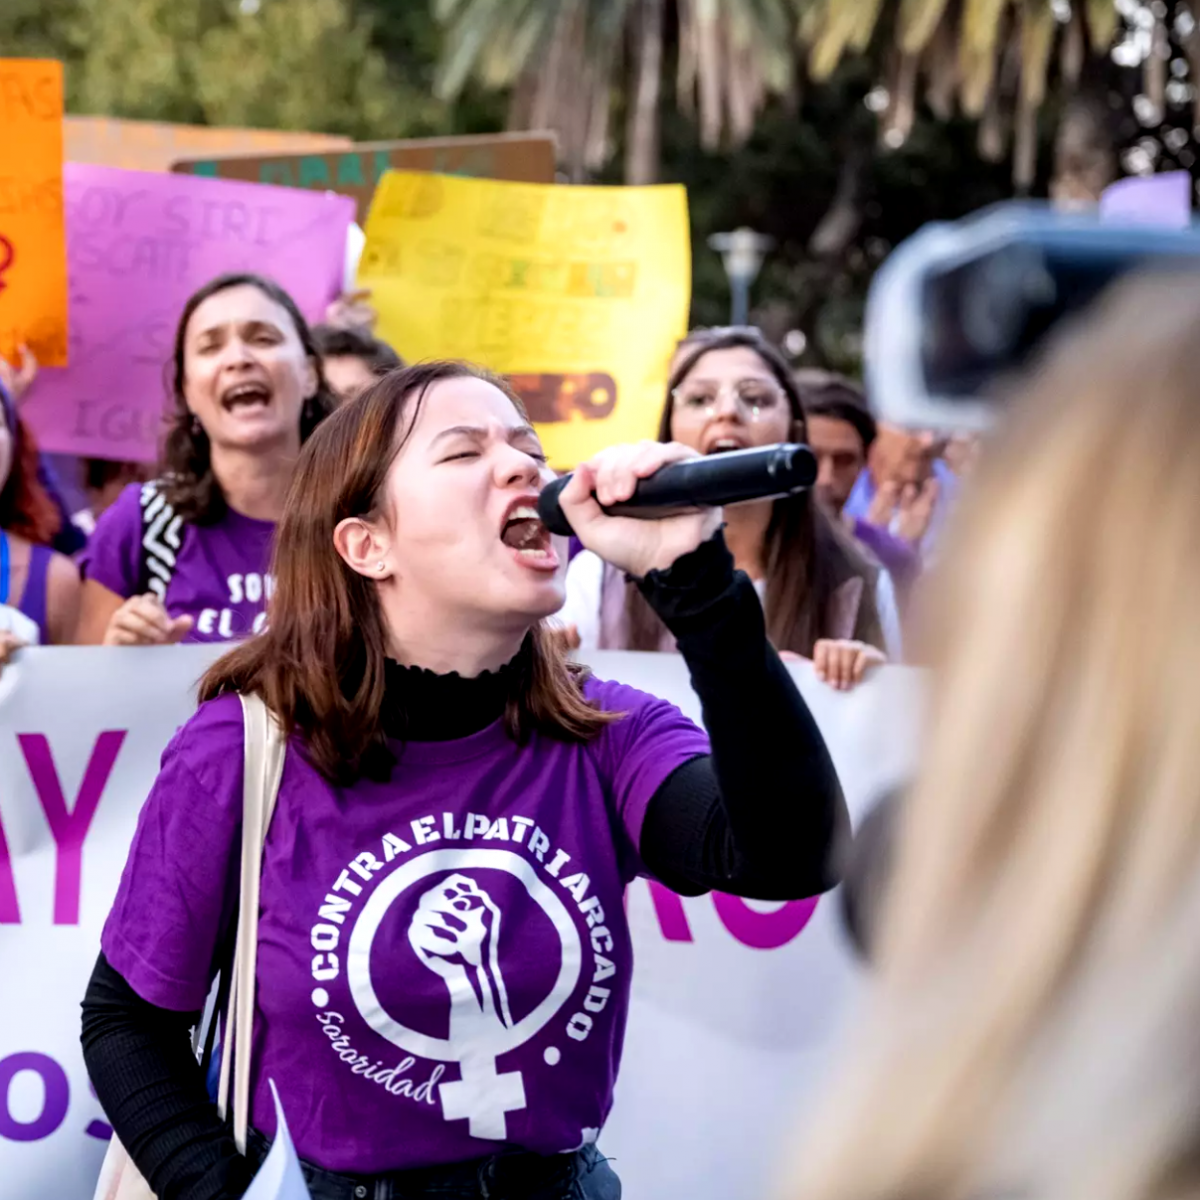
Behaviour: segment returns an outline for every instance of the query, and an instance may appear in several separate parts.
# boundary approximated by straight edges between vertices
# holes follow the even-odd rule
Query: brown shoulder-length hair
[[[8,429],[13,442],[12,463],[8,477],[0,488],[0,529],[13,533],[33,543],[49,545],[62,528],[63,516],[53,497],[42,481],[40,473],[40,453],[35,439],[28,427],[18,416],[16,409],[4,389],[0,386],[0,418]]]
[[[337,408],[337,401],[324,379],[322,360],[310,328],[291,295],[271,279],[250,272],[219,275],[195,292],[186,302],[176,329],[172,360],[169,366],[171,405],[159,468],[163,492],[179,516],[197,524],[213,524],[226,513],[226,500],[212,470],[209,438],[192,415],[185,398],[185,347],[188,325],[197,308],[213,295],[240,286],[254,287],[287,312],[303,347],[317,372],[317,390],[302,406],[300,425],[301,443],[305,442],[320,422]]]
[[[865,581],[854,632],[856,639],[884,649],[884,639],[874,593],[874,571],[864,556],[817,504],[811,490],[775,501],[763,555],[766,577],[765,614],[768,637],[778,650],[789,650],[811,658],[816,641],[823,637],[835,590],[850,579],[860,577]],[[693,331],[680,343],[660,419],[658,440],[670,442],[674,392],[706,354],[719,349],[747,347],[756,353],[787,395],[792,418],[791,440],[804,443],[806,434],[801,396],[785,358],[755,327],[727,327]],[[632,581],[626,585],[626,608],[630,650],[658,650],[665,628]]]
[[[340,521],[354,517],[403,521],[403,514],[384,513],[381,499],[388,472],[411,433],[431,387],[442,381],[473,376],[499,387],[524,417],[524,407],[506,382],[477,367],[459,362],[431,362],[393,371],[323,423],[302,450],[276,537],[273,568],[275,587],[265,631],[234,649],[211,668],[201,683],[201,701],[232,691],[258,693],[290,732],[300,730],[314,765],[329,779],[345,785],[362,776],[386,778],[395,760],[387,745],[382,726],[388,637],[375,583],[349,568],[334,547],[334,530]],[[615,717],[593,707],[581,693],[586,670],[568,662],[559,642],[540,624],[534,627],[519,659],[517,677],[505,716],[512,738],[523,745],[535,731],[569,741],[590,740]]]

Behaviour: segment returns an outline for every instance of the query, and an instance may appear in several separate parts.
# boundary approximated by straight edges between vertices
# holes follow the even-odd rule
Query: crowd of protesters
[[[1132,286],[1044,359],[1002,434],[988,444],[880,423],[853,379],[794,366],[754,328],[696,329],[674,351],[654,445],[614,448],[581,465],[564,501],[581,536],[566,572],[566,606],[548,583],[561,564],[520,506],[505,508],[501,543],[535,572],[503,597],[476,589],[474,563],[497,551],[494,525],[475,520],[476,476],[532,496],[548,475],[534,433],[505,382],[455,363],[410,369],[372,333],[364,296],[344,298],[315,329],[270,280],[240,274],[213,280],[190,299],[179,320],[160,464],[86,463],[80,471],[88,506],[76,514],[19,414],[37,399],[36,363],[0,364],[0,664],[33,644],[242,642],[202,685],[208,703],[167,758],[144,822],[85,1005],[85,1044],[102,1101],[162,1196],[239,1196],[267,1142],[240,1155],[210,1107],[186,1038],[231,920],[219,889],[205,893],[203,935],[193,944],[164,934],[157,884],[200,844],[227,868],[237,832],[239,726],[227,693],[258,688],[308,741],[304,804],[338,827],[341,798],[388,779],[387,736],[434,744],[465,739],[509,770],[509,746],[479,741],[498,720],[550,783],[621,791],[635,812],[589,829],[615,913],[626,877],[643,868],[683,893],[715,888],[764,900],[817,894],[846,871],[857,933],[878,977],[812,1136],[795,1194],[810,1200],[963,1200],[995,1193],[1148,1200],[1194,1194],[1200,1106],[1192,1000],[1199,982],[1195,690],[1200,648],[1191,611],[1200,428],[1195,400],[1200,288],[1177,281]],[[919,777],[910,792],[890,798],[846,857],[840,791],[819,734],[779,660],[808,659],[829,686],[847,690],[906,654],[933,667],[933,710]],[[811,445],[820,469],[811,493],[728,510],[721,533],[703,513],[673,518],[674,542],[599,511],[665,462],[791,440]],[[299,1142],[332,1166],[308,1177],[328,1195],[385,1161],[432,1188],[468,1186],[469,1145],[400,1140],[365,1117],[330,1127],[308,1110],[298,1115]],[[563,648],[681,652],[703,703],[711,740],[630,689],[585,682]],[[566,1193],[555,1142],[490,1166],[514,1196]],[[583,1086],[546,1104],[539,1136],[569,1111],[574,1129],[608,1103],[614,1071],[591,1064]],[[620,1187],[589,1140],[569,1155],[573,1195],[608,1200]],[[219,783],[221,820],[199,832],[172,797],[199,776]],[[305,1095],[326,1086],[286,1046],[292,1013],[281,1002],[269,1050]],[[486,905],[459,876],[434,924],[461,933]],[[388,665],[381,648],[403,631],[429,660]],[[462,471],[433,476],[428,453],[446,437]],[[412,759],[438,790],[451,759]],[[393,529],[372,504],[382,494],[411,520]],[[347,662],[363,687],[348,699],[335,686]],[[421,961],[451,961],[433,933]],[[161,1100],[150,1121],[137,1098],[149,1087]],[[934,563],[941,576],[928,604],[922,577]],[[578,747],[601,745],[600,775]],[[139,944],[156,945],[163,962],[142,961]]]
[[[20,408],[37,403],[37,365],[30,354],[0,366],[0,529],[0,665],[22,646],[53,644],[135,645],[239,639],[262,628],[271,588],[270,563],[274,535],[299,447],[324,416],[404,364],[397,351],[374,336],[369,296],[356,292],[329,305],[327,323],[310,328],[290,297],[269,280],[243,274],[214,280],[190,299],[176,329],[162,458],[157,465],[40,455]],[[877,424],[861,387],[846,377],[793,367],[755,328],[696,329],[676,348],[658,429],[659,441],[681,443],[703,454],[790,440],[810,443],[821,467],[813,493],[726,511],[726,539],[762,599],[772,640],[786,658],[812,659],[820,677],[836,688],[853,688],[875,664],[903,661],[903,618],[923,563],[932,556],[956,491],[955,465],[970,461],[957,444]],[[567,646],[671,650],[674,642],[625,578],[573,543],[566,605],[556,621]]]

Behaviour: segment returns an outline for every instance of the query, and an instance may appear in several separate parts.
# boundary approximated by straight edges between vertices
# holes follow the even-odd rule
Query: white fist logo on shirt
[[[422,964],[446,980],[451,1002],[450,1037],[454,1042],[472,1041],[478,1037],[480,1022],[497,1022],[509,1029],[513,1024],[498,956],[500,909],[474,880],[456,872],[422,895],[408,931],[409,940]]]

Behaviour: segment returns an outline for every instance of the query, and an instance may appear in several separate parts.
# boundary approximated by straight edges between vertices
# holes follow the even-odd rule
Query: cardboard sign
[[[364,224],[378,183],[387,170],[421,171],[532,183],[554,183],[556,144],[552,134],[496,134],[470,137],[455,137],[358,144],[343,151],[183,161],[175,163],[171,170],[182,173],[318,190],[331,190],[354,198],[358,206],[358,221]]]
[[[352,145],[350,138],[327,134],[188,125],[85,116],[68,116],[65,121],[65,155],[66,161],[124,168],[165,172],[179,158],[242,154],[288,154],[335,149]]]
[[[530,185],[391,172],[382,180],[368,220],[358,283],[371,289],[380,317],[379,334],[409,360],[463,357],[513,377],[555,467],[568,467],[611,443],[653,437],[664,400],[669,360],[677,342],[686,332],[690,295],[690,250],[686,193],[682,187],[570,187]]]
[[[27,344],[43,365],[65,366],[68,350],[67,270],[63,208],[63,83],[61,63],[42,60],[0,60],[0,355],[15,363],[19,346]]]
[[[66,371],[43,371],[23,410],[45,451],[122,460],[155,460],[165,404],[164,372],[171,355],[175,327],[185,301],[197,288],[223,272],[253,272],[271,277],[289,291],[307,317],[317,320],[341,289],[347,229],[353,216],[353,204],[345,197],[68,163],[65,172],[71,315],[71,364]]]

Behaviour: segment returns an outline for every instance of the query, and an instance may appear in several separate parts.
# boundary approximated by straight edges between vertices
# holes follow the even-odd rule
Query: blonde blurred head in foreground
[[[894,876],[880,912],[873,988],[792,1178],[798,1200],[991,1200],[995,1197],[1161,1200],[1200,1195],[1200,403],[1200,279],[1185,277],[1129,283],[1054,345],[988,445],[924,613],[935,677],[921,774],[899,817]]]

